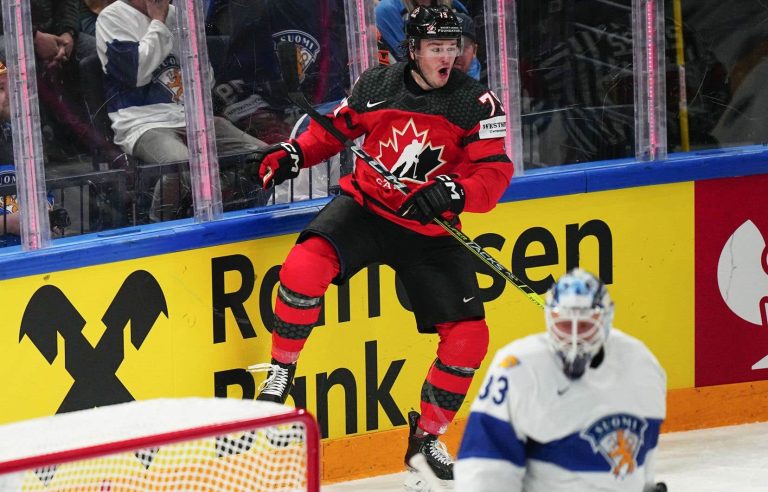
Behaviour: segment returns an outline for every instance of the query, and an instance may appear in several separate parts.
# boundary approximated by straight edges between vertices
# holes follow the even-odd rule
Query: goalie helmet
[[[571,379],[578,379],[584,374],[591,361],[601,350],[611,327],[614,310],[614,306],[603,282],[590,273],[578,268],[570,271],[561,277],[548,292],[545,308],[545,317],[549,344],[562,364],[563,372]]]

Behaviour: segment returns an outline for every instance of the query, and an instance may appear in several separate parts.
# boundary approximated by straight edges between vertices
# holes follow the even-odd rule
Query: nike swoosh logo
[[[561,396],[569,390],[570,386],[566,386],[566,387],[561,389],[559,388],[558,387],[557,392],[558,396]]]
[[[367,108],[372,108],[377,106],[386,102],[386,100],[384,100],[373,103],[369,100],[366,104]]]
[[[476,297],[472,296],[474,297],[467,298],[463,298],[463,302],[466,303],[474,299]]]

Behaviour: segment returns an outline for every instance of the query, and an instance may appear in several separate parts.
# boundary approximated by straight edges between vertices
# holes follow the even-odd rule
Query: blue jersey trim
[[[577,432],[555,441],[544,443],[529,440],[527,444],[527,451],[529,459],[546,462],[574,472],[611,472],[611,465],[602,455],[599,451],[595,451],[587,440]],[[646,419],[648,426],[643,433],[643,442],[635,458],[638,466],[642,466],[645,462],[648,451],[654,449],[657,444],[661,421],[657,419]]]
[[[139,42],[133,41],[114,40],[107,44],[106,54],[107,60],[105,68],[107,76],[112,77],[121,84],[126,86],[133,87],[137,87],[137,77],[139,62]]]
[[[524,442],[517,438],[512,423],[502,420],[481,412],[472,412],[469,417],[462,440],[457,459],[480,458],[502,460],[521,467],[525,467],[526,453]]]
[[[107,44],[107,63],[105,67],[106,72],[104,81],[107,104],[107,111],[111,113],[125,108],[166,103],[178,103],[174,98],[174,94],[160,82],[155,79],[162,71],[179,67],[179,60],[173,55],[168,55],[158,68],[154,70],[153,79],[145,85],[138,86],[139,54],[139,42],[115,40]]]

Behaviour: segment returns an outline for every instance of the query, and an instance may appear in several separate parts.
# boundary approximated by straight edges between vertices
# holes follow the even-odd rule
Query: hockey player
[[[665,416],[666,376],[655,357],[639,340],[611,327],[614,307],[604,284],[590,273],[576,268],[562,276],[549,291],[545,309],[546,331],[512,342],[498,351],[472,406],[456,463],[456,488],[461,491],[558,492],[605,491],[666,491],[666,486],[654,482],[653,459],[661,424]]]
[[[452,67],[460,49],[461,29],[455,14],[446,7],[418,7],[410,14],[407,26],[409,61],[370,69],[362,75],[349,96],[329,116],[331,122],[350,139],[365,135],[363,149],[392,171],[398,161],[397,175],[413,189],[407,197],[391,187],[367,164],[359,160],[353,173],[339,180],[343,193],[328,204],[301,234],[282,266],[275,310],[271,364],[252,366],[269,370],[268,378],[257,399],[284,402],[288,395],[300,353],[320,314],[322,297],[330,283],[340,284],[368,265],[379,262],[389,265],[400,275],[413,308],[419,333],[439,333],[437,356],[421,389],[420,413],[412,412],[408,415],[411,430],[405,462],[417,453],[421,453],[442,480],[453,479],[453,461],[438,441],[459,408],[487,351],[488,331],[471,254],[431,220],[439,216],[458,224],[459,212],[487,212],[493,208],[509,184],[514,169],[504,149],[505,114],[500,102],[487,88]],[[252,170],[266,187],[294,178],[302,167],[309,167],[343,150],[343,145],[313,121],[308,131],[291,141],[261,149],[253,155]]]

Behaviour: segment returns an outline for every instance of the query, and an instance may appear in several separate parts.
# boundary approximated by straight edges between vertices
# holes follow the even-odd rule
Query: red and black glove
[[[400,216],[407,219],[416,220],[424,226],[448,210],[458,215],[464,209],[465,201],[465,195],[464,188],[449,175],[440,175],[417,190],[411,193],[397,212]]]
[[[286,180],[297,177],[302,167],[304,156],[298,144],[294,141],[278,143],[260,148],[247,158],[245,164],[245,172],[253,181],[259,183],[264,189],[281,184]]]

